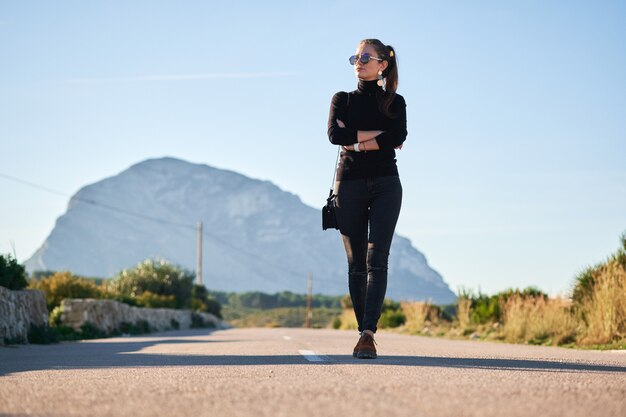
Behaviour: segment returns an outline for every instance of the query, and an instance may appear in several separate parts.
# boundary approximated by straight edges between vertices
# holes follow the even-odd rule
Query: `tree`
[[[108,289],[124,297],[139,298],[147,292],[161,296],[174,296],[174,308],[187,308],[191,307],[191,299],[193,283],[195,278],[195,274],[180,267],[172,264],[165,260],[155,259],[147,259],[131,269],[123,270],[113,279],[108,284]]]
[[[98,299],[103,297],[103,293],[101,289],[93,280],[89,280],[75,275],[67,271],[63,272],[56,272],[47,277],[43,277],[38,280],[31,281],[30,288],[41,290],[45,294],[48,310],[52,311],[55,307],[60,305],[62,300],[68,298],[94,298]]]
[[[192,290],[192,297],[191,306],[193,310],[214,314],[217,318],[222,318],[221,313],[221,305],[219,301],[214,297],[210,295],[206,287],[202,285],[194,284]]]
[[[17,262],[17,260],[10,255],[0,255],[0,285],[12,290],[20,290],[26,287],[28,284],[26,277],[25,267]]]

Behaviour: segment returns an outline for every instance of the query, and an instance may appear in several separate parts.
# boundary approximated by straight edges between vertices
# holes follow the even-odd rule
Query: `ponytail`
[[[386,46],[387,53],[384,59],[388,60],[388,65],[383,74],[385,80],[385,84],[384,92],[379,103],[379,107],[382,113],[389,117],[395,117],[390,111],[389,109],[395,97],[398,84],[398,73],[396,56],[394,48],[390,45]]]

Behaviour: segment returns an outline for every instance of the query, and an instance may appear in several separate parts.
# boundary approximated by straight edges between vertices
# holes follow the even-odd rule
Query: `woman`
[[[337,220],[344,244],[348,261],[349,289],[357,321],[360,338],[353,351],[353,357],[364,358],[377,358],[374,338],[386,291],[389,250],[401,207],[402,189],[395,160],[395,149],[401,149],[406,137],[406,105],[403,97],[395,93],[398,82],[398,74],[395,50],[376,39],[365,39],[360,42],[354,56],[349,58],[359,82],[356,90],[348,93],[339,91],[332,98],[328,126],[328,135],[331,143],[342,147],[335,186]]]

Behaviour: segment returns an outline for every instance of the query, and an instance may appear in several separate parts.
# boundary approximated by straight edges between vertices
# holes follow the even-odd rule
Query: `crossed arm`
[[[406,124],[406,105],[402,96],[397,96],[398,101],[394,103],[397,116],[387,131],[377,130],[359,130],[346,126],[342,119],[346,116],[347,103],[346,102],[347,93],[340,92],[334,95],[332,100],[328,125],[328,134],[330,142],[336,145],[341,145],[343,149],[353,151],[356,141],[360,144],[359,149],[363,151],[376,151],[382,149],[401,149],[407,135]]]
[[[359,149],[363,151],[375,151],[380,149],[377,141],[376,140],[376,136],[377,136],[384,132],[380,130],[371,130],[367,131],[359,130],[357,133],[357,140],[360,144]],[[342,146],[344,150],[354,151],[354,144],[350,145],[346,145]],[[340,128],[345,128],[345,124],[340,119],[336,119],[337,123]],[[401,149],[401,144],[400,147],[395,149]]]
[[[362,151],[376,151],[380,149],[376,137],[385,132],[379,130],[367,131],[363,131],[359,130],[357,133],[357,139],[360,144],[359,149]],[[354,149],[354,145],[344,145],[342,149],[353,151]],[[339,119],[336,119],[338,124],[340,128],[345,128],[345,124]],[[393,148],[400,150],[404,146],[401,144]]]

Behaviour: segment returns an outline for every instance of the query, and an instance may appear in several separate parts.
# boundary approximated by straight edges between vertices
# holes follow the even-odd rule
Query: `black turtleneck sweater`
[[[395,154],[395,148],[404,142],[407,136],[406,119],[406,104],[404,98],[396,93],[389,110],[396,117],[390,118],[386,116],[379,110],[377,97],[383,93],[383,89],[377,85],[377,80],[369,81],[359,80],[357,90],[348,93],[344,92],[337,92],[332,99],[328,123],[328,135],[331,143],[337,145],[351,145],[357,142],[357,130],[380,130],[385,131],[375,138],[381,150],[362,152],[342,151],[339,165],[337,169],[337,180],[346,180],[373,177],[390,176],[398,176]],[[338,127],[337,118],[345,124],[345,128]]]

